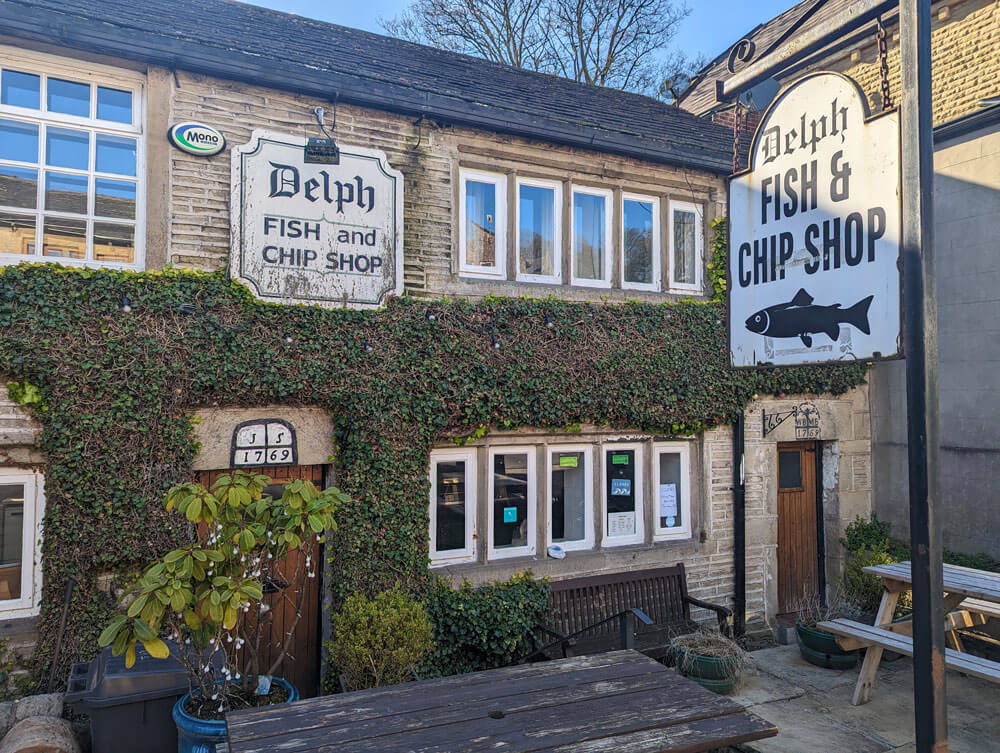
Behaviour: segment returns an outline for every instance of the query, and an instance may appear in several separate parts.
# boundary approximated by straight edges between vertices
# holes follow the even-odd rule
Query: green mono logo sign
[[[168,139],[177,148],[187,153],[205,156],[212,156],[221,152],[226,146],[225,138],[219,131],[207,125],[194,122],[184,122],[172,126],[168,131]]]

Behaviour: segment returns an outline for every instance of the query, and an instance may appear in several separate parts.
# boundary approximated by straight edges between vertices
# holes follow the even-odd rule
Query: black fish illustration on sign
[[[869,308],[874,296],[869,296],[847,309],[842,309],[840,303],[829,306],[813,305],[813,299],[804,289],[800,289],[791,302],[768,307],[747,318],[745,325],[749,331],[773,338],[799,337],[807,348],[812,346],[812,333],[824,333],[834,341],[839,339],[841,324],[850,324],[865,334],[870,335],[868,316]]]

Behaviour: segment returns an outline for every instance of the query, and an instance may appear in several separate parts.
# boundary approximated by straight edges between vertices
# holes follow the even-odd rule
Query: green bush
[[[353,690],[396,684],[411,678],[415,668],[432,647],[432,626],[423,606],[396,588],[369,600],[359,594],[348,597],[341,610],[332,620],[332,638],[328,643],[329,659],[348,687]]]
[[[478,587],[466,582],[457,590],[441,577],[429,589],[425,604],[434,627],[435,648],[425,659],[420,668],[421,677],[445,676],[506,666],[532,650],[531,634],[535,626],[544,621],[548,613],[549,586],[547,581],[534,581],[530,572],[524,572],[505,582],[491,583]]]
[[[869,521],[858,515],[854,521],[847,526],[844,537],[839,540],[848,553],[855,553],[864,550],[889,552],[891,523],[878,520],[877,514],[873,512]]]
[[[871,550],[863,549],[849,554],[843,577],[842,588],[846,600],[864,612],[874,612],[878,609],[883,593],[882,582],[875,576],[864,572],[863,568],[868,566],[888,564],[897,561],[884,550]]]

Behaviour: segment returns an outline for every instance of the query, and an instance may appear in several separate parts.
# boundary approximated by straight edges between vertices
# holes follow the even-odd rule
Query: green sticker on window
[[[628,454],[612,454],[612,465],[629,465],[630,461],[630,458]]]
[[[559,459],[559,467],[569,467],[574,468],[578,467],[579,461],[578,456],[574,455],[562,455]]]
[[[517,523],[517,507],[505,507],[503,510],[503,523]]]

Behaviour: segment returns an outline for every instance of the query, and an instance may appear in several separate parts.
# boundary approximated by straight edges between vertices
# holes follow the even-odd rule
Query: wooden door
[[[778,459],[778,614],[797,612],[802,601],[819,595],[819,580],[817,512],[816,443],[812,441],[779,443],[777,447]]]
[[[266,617],[257,622],[257,615],[248,614],[247,632],[249,640],[257,638],[261,671],[266,672],[272,662],[280,653],[280,647],[286,632],[294,627],[294,635],[287,654],[274,674],[283,677],[298,688],[304,698],[318,695],[320,678],[320,655],[321,611],[320,599],[321,553],[319,544],[314,544],[309,552],[292,552],[276,569],[277,584],[265,590]],[[240,469],[253,473],[259,473],[270,477],[274,486],[267,493],[275,497],[280,496],[282,486],[296,479],[310,480],[320,489],[323,485],[323,467],[318,465],[306,466],[281,466]],[[231,473],[230,469],[200,472],[198,481],[209,487],[220,475]],[[296,594],[299,588],[305,589],[301,615],[296,623]],[[282,589],[282,583],[289,584]]]

